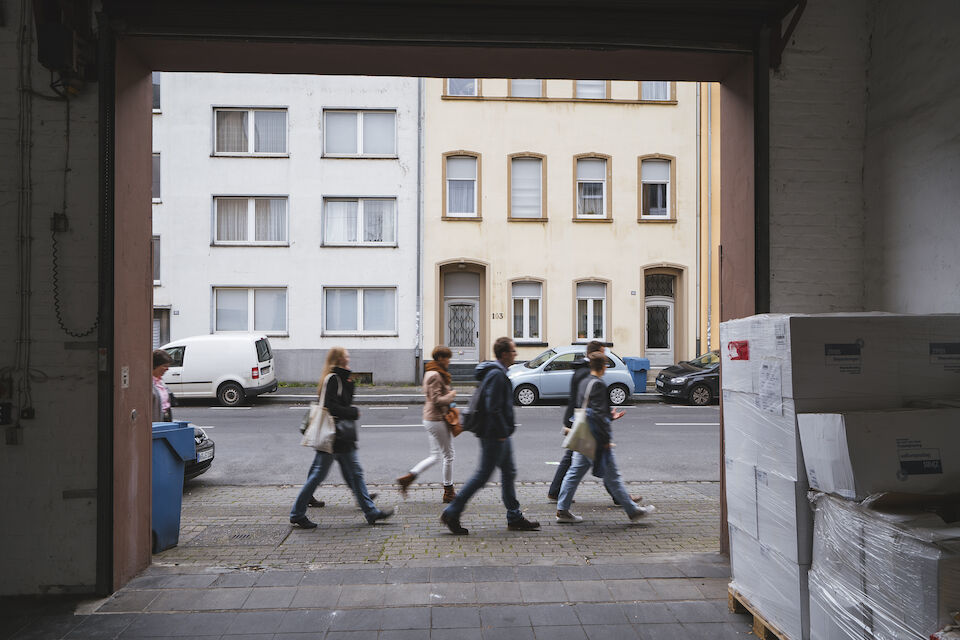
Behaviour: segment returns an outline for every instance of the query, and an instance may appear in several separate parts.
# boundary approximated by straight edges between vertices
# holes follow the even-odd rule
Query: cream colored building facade
[[[698,290],[702,255],[698,189],[702,143],[701,95],[697,83],[556,80],[432,79],[425,80],[423,308],[423,343],[426,358],[435,344],[449,344],[457,361],[466,363],[492,358],[492,342],[500,335],[515,337],[521,359],[529,359],[547,347],[603,339],[618,355],[648,357],[655,368],[697,356],[698,338],[702,333],[704,292]]]

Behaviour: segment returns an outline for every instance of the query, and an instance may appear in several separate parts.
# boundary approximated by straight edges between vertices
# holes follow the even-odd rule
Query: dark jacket
[[[563,417],[563,426],[568,428],[572,426],[574,410],[580,406],[577,402],[577,398],[580,388],[580,384],[589,374],[589,361],[584,357],[580,357],[574,360],[574,372],[571,379],[567,407]]]
[[[356,421],[359,416],[359,410],[352,404],[355,388],[355,384],[350,377],[351,371],[336,366],[333,370],[334,375],[327,383],[324,399],[324,404],[337,423],[337,432],[334,444],[334,453],[345,453],[356,449],[357,435],[355,424],[352,428],[341,428],[341,420],[347,420]]]
[[[587,387],[593,381],[586,404],[588,425],[597,445],[596,453],[592,467],[592,476],[604,478],[610,454],[609,445],[612,439],[612,419],[606,384],[601,379],[588,374],[582,382],[577,395],[578,401],[578,407],[582,405]]]
[[[479,364],[475,370],[475,377],[484,387],[481,400],[483,409],[482,422],[484,432],[477,437],[495,439],[503,439],[512,435],[514,431],[514,414],[512,385],[507,375],[505,367],[497,361],[487,361]]]

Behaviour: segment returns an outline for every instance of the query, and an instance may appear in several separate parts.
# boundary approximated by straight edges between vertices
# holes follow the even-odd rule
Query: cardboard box
[[[808,640],[810,626],[808,576],[809,565],[799,565],[786,559],[736,527],[729,527],[731,567],[733,576],[733,587],[746,598],[769,623],[792,639]]]
[[[797,480],[805,478],[805,469],[792,400],[785,399],[778,415],[756,405],[756,395],[727,391],[723,392],[724,441],[725,456],[754,463],[759,469],[775,472],[784,477]]]
[[[812,570],[808,573],[810,600],[810,640],[850,640],[872,638],[873,635],[868,627],[862,601],[856,598],[841,585],[831,579],[830,574]]]
[[[754,538],[758,538],[756,468],[753,464],[732,458],[725,458],[727,510],[727,522]]]
[[[851,499],[861,500],[872,494],[891,492],[922,494],[947,494],[955,492],[960,485],[960,409],[896,409],[896,410],[798,414],[798,420],[806,473],[811,488]]]
[[[797,480],[783,477],[778,474],[758,469],[756,480],[757,493],[756,497],[758,532],[757,539],[763,544],[771,548],[788,560],[800,564],[810,564],[812,560],[813,530],[813,513],[807,498],[808,485],[805,479]]]

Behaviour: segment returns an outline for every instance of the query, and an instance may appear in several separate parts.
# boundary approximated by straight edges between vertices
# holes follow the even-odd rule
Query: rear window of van
[[[258,360],[260,362],[264,362],[272,359],[272,353],[268,339],[263,338],[256,341],[256,345]]]

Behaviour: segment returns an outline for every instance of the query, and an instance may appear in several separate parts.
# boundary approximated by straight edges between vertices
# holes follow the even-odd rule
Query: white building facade
[[[269,334],[281,381],[316,381],[328,348],[340,345],[351,350],[352,368],[378,383],[414,380],[419,363],[418,315],[420,138],[419,81],[414,78],[236,74],[154,73],[153,158],[154,346],[190,335],[251,330]]]

